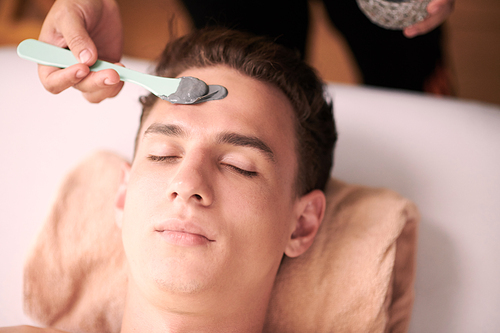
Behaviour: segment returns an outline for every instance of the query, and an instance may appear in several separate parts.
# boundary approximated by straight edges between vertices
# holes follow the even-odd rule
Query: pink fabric
[[[416,239],[419,216],[416,207],[408,200],[389,190],[350,185],[331,179],[327,189],[327,212],[313,246],[303,255],[295,259],[285,258],[279,271],[270,304],[265,327],[265,332],[404,332],[408,330],[414,294]],[[122,246],[120,231],[114,221],[113,201],[119,182],[121,158],[111,153],[100,152],[89,157],[66,177],[49,216],[41,231],[25,267],[24,287],[26,312],[41,324],[73,332],[119,332],[127,283],[127,265]]]

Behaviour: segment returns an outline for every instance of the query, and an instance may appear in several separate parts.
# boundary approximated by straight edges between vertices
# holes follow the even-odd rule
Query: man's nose
[[[196,157],[185,157],[179,165],[168,189],[168,196],[171,201],[181,200],[187,203],[192,202],[206,206],[210,206],[214,200],[213,190],[211,182],[210,162],[200,156]]]

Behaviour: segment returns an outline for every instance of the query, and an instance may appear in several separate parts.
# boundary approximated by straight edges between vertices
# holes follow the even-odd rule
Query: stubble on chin
[[[166,292],[178,294],[195,294],[203,290],[203,286],[201,282],[196,280],[180,279],[175,279],[171,277],[166,278],[162,277],[155,277],[154,281],[158,288]]]

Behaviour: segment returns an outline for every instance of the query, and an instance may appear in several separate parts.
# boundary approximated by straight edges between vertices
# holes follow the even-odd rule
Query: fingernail
[[[85,63],[90,60],[91,56],[91,54],[89,50],[85,49],[79,54],[79,58],[81,63]]]
[[[404,33],[407,38],[411,38],[415,36],[416,34],[416,30],[412,28],[408,28],[404,30]]]
[[[113,85],[116,83],[114,83],[108,78],[107,77],[104,81],[104,84],[107,85]]]
[[[77,79],[81,79],[81,78],[85,77],[86,74],[85,71],[79,70],[76,73],[76,77]]]

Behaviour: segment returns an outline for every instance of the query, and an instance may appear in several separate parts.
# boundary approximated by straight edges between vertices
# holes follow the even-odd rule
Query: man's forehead
[[[228,96],[221,100],[202,103],[194,105],[174,105],[158,99],[151,109],[146,119],[143,120],[141,138],[145,132],[151,132],[154,128],[148,129],[153,123],[183,125],[176,128],[171,127],[156,128],[155,133],[161,130],[173,134],[177,131],[195,131],[207,133],[217,133],[220,137],[222,132],[232,133],[249,137],[255,137],[264,142],[275,154],[277,147],[281,150],[286,149],[286,141],[295,143],[295,116],[292,105],[283,92],[274,86],[243,74],[236,70],[223,66],[202,68],[193,68],[185,71],[179,75],[197,77],[209,84],[219,84],[225,86],[228,90]]]

